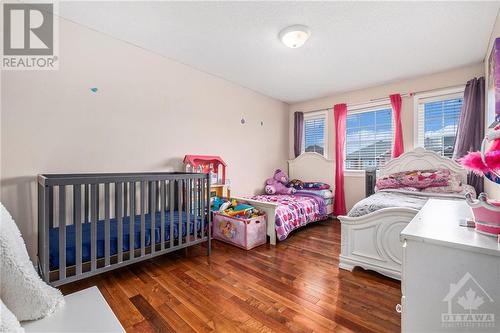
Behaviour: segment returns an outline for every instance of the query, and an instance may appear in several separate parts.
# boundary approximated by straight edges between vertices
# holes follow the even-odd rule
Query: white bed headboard
[[[311,152],[304,152],[296,158],[288,161],[288,173],[290,179],[298,179],[307,182],[321,182],[326,183],[333,187],[335,182],[335,177],[334,170],[335,166],[333,161],[327,159],[323,156],[317,153]]]
[[[423,148],[419,147],[411,151],[407,152],[396,158],[391,160],[384,166],[379,169],[379,177],[386,176],[395,173],[406,171],[436,169],[440,168],[443,169],[447,169],[462,176],[462,182],[467,183],[467,171],[459,164],[453,160],[447,157],[443,157],[432,151],[426,150]]]

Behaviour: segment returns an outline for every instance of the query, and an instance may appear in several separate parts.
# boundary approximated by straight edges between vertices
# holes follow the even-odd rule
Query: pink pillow
[[[404,186],[399,179],[395,178],[394,179],[391,175],[379,179],[376,181],[376,185],[377,189],[386,189],[404,187]]]
[[[445,169],[440,169],[436,170],[432,170],[414,171],[407,174],[403,176],[402,182],[407,186],[415,187],[421,189],[430,187],[447,186],[450,178],[450,171]]]
[[[449,182],[448,180],[448,185],[444,186],[433,186],[423,189],[422,192],[435,193],[460,193],[464,191],[464,187],[469,186],[467,185],[463,185],[462,182],[462,178],[460,174],[454,173],[450,173]]]
[[[378,189],[398,188],[407,187],[412,187],[420,189],[430,187],[447,186],[450,179],[450,171],[446,169],[439,169],[435,170],[421,170],[409,171],[397,173],[378,179],[376,184]]]

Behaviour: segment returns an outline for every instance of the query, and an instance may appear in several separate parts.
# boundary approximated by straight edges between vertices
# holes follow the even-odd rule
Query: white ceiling
[[[500,2],[230,2],[60,2],[61,16],[134,44],[286,102],[295,102],[401,79],[444,70],[480,61],[484,58]],[[311,37],[304,47],[290,50],[278,40],[278,31],[291,24],[305,24],[311,28]]]

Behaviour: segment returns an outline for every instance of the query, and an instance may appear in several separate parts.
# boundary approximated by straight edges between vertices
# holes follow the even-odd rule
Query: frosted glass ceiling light
[[[281,31],[279,35],[280,40],[288,47],[293,48],[298,48],[304,45],[310,36],[310,31],[308,27],[303,25],[294,25],[286,28]]]

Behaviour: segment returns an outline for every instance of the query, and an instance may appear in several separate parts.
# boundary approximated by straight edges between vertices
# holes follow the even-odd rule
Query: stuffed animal
[[[280,169],[277,169],[274,174],[273,178],[277,181],[281,183],[286,186],[287,186],[289,182],[289,178],[287,174]]]
[[[302,190],[304,187],[304,183],[301,181],[297,179],[294,179],[290,181],[288,185],[291,187],[295,188],[297,190]]]
[[[271,184],[267,184],[265,187],[265,192],[270,195],[275,194],[293,194],[296,190],[292,188],[289,188],[279,182],[275,182]]]
[[[288,176],[281,169],[277,169],[274,174],[273,178],[270,178],[266,180],[265,192],[268,194],[293,194],[297,191],[293,188],[287,187],[289,180]]]

